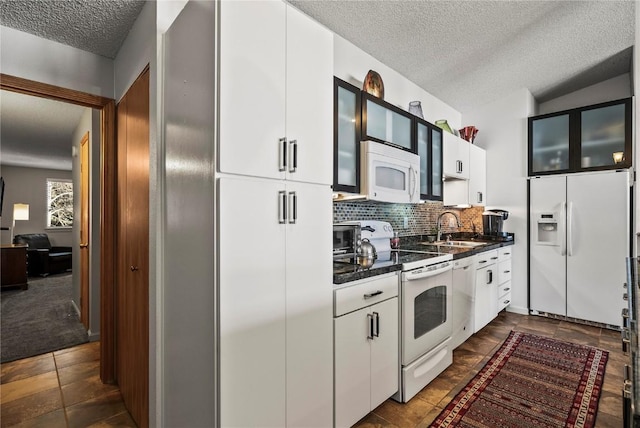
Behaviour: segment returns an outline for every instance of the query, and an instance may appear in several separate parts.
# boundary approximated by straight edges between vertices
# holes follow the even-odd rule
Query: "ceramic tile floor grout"
[[[99,380],[99,341],[7,363],[1,364],[0,397],[0,426],[84,427],[98,424],[110,426],[136,427],[124,405],[119,390],[116,385],[104,385]],[[35,377],[55,372],[56,386],[43,390],[39,390]],[[94,366],[87,370],[87,365]]]
[[[99,364],[88,370],[86,366],[99,360],[99,343],[96,342],[1,365],[0,392],[0,423],[2,427],[13,426],[81,427],[98,424],[136,427],[124,406],[117,386],[101,384],[97,379]],[[357,424],[357,428],[420,428],[427,427],[459,390],[483,367],[512,329],[530,333],[549,336],[605,349],[610,351],[595,428],[602,428],[622,426],[622,402],[621,398],[622,372],[625,357],[621,350],[620,333],[608,330],[539,317],[503,312],[487,326],[455,350],[453,364],[405,405],[387,400]],[[30,386],[28,379],[55,371],[57,397],[50,396],[53,389],[40,390],[36,381]],[[7,388],[16,397],[6,401],[4,392]],[[70,402],[71,397],[79,400]]]

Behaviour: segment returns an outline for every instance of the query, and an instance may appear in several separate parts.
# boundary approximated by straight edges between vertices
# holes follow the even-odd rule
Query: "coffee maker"
[[[488,236],[501,237],[506,237],[507,233],[503,231],[503,222],[508,218],[509,212],[505,210],[495,209],[483,212],[483,234]]]

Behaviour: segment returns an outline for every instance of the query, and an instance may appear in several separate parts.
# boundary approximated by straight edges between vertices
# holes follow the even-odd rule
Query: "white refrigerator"
[[[625,261],[630,251],[630,204],[631,172],[627,170],[620,170],[557,176],[531,177],[530,182],[530,260],[529,279],[531,311],[548,313],[615,326],[621,326],[621,312],[625,304],[621,297],[621,291],[626,278]]]

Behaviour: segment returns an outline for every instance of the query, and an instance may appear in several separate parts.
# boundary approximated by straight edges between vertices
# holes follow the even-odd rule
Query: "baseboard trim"
[[[529,311],[527,308],[517,307],[511,305],[507,307],[506,310],[508,312],[524,315],[529,315]]]
[[[90,342],[100,341],[100,333],[98,332],[93,332],[89,329],[87,333],[88,333],[88,338]]]
[[[71,302],[74,309],[78,317],[80,317],[80,310],[75,301],[72,298]]]

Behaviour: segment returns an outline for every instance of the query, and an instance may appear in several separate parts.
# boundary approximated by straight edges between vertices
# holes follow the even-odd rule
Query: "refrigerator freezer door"
[[[622,323],[620,314],[624,305],[619,292],[626,279],[625,260],[629,251],[629,179],[626,171],[567,176],[567,203],[572,214],[567,220],[567,236],[572,239],[567,244],[567,316],[618,326]]]
[[[565,226],[566,177],[562,176],[549,176],[540,178],[531,178],[530,184],[531,238],[530,249],[530,309],[532,310],[562,315],[566,314],[566,289]],[[546,237],[538,236],[538,227],[547,225],[538,223],[551,214],[556,221],[554,230],[545,231]],[[548,237],[552,233],[556,233],[556,237]]]

